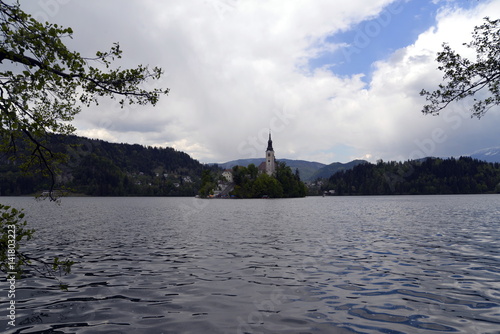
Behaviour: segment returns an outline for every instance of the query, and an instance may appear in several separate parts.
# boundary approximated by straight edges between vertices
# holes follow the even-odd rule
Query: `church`
[[[259,168],[259,172],[265,173],[271,176],[275,173],[276,169],[276,162],[274,152],[272,145],[271,133],[269,133],[269,137],[268,144],[266,151],[265,161],[260,164],[258,170]]]

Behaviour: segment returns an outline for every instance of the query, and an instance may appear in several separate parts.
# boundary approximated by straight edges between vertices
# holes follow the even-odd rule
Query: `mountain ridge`
[[[497,147],[493,147],[481,149],[476,151],[469,156],[472,157],[472,158],[488,162],[493,162],[493,163],[497,162],[500,163],[500,146],[495,146]]]
[[[363,163],[371,163],[365,160],[357,159],[345,163],[335,162],[327,164],[312,161],[289,159],[276,159],[279,161],[285,162],[292,170],[298,169],[303,181],[310,182],[320,178],[328,178],[339,171],[351,169],[356,166]],[[467,156],[482,161],[493,163],[500,163],[500,146],[494,146],[496,147],[491,147],[480,149],[470,154],[465,154],[462,156]],[[236,165],[247,166],[252,163],[257,166],[266,160],[263,158],[253,158],[249,159],[241,159],[231,160],[224,163],[214,163],[224,169],[229,169]]]
[[[70,135],[68,136],[55,135],[48,137],[46,146],[50,148],[52,152],[65,154],[69,159],[59,166],[60,171],[56,177],[55,187],[67,188],[76,193],[94,196],[194,196],[197,192],[200,176],[205,166],[184,152],[169,147],[163,148],[153,147],[136,144],[112,143],[102,140]],[[0,156],[0,195],[6,195],[10,196],[31,194],[51,188],[51,180],[38,173],[24,173],[17,164],[10,162],[6,156]],[[20,153],[29,154],[25,147],[19,147]]]
[[[199,183],[202,170],[220,168],[229,169],[236,165],[247,166],[252,163],[258,166],[265,158],[239,159],[217,164],[203,164],[192,158],[187,153],[167,147],[163,148],[153,147],[136,144],[112,143],[106,141],[76,136],[53,136],[50,143],[55,152],[67,153],[69,159],[66,166],[61,166],[61,175],[58,175],[58,183],[65,184],[80,193],[100,196],[115,195],[184,196],[194,194]],[[0,195],[15,195],[28,194],[50,187],[48,180],[38,175],[22,173],[17,165],[10,162],[6,157],[0,157]],[[345,163],[336,162],[329,164],[312,161],[288,159],[276,159],[283,162],[294,171],[298,169],[301,181],[312,182],[318,179],[326,179],[340,171],[347,171],[361,164],[371,164],[364,160],[355,160]],[[493,163],[500,163],[500,146],[480,149],[466,156],[478,160]],[[425,162],[429,157],[420,161]]]
[[[357,165],[363,163],[368,163],[368,161],[362,160],[355,160],[345,163],[336,162],[329,164],[311,161],[290,159],[277,159],[277,161],[285,162],[287,166],[294,170],[298,168],[301,180],[308,182],[316,180],[318,178],[327,178],[341,170],[346,170],[352,168]],[[253,164],[257,166],[261,163],[265,161],[265,158],[252,158],[250,159],[238,159],[216,164],[223,169],[231,169],[232,167],[237,165],[242,166],[248,166],[249,164]]]

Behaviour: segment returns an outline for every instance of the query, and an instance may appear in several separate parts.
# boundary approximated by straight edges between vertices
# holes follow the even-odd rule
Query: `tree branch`
[[[43,63],[36,59],[23,55],[16,54],[11,52],[8,52],[4,49],[0,49],[0,63],[5,59],[9,60],[29,66],[37,67],[55,74],[65,78],[72,78],[79,77],[79,74],[68,74],[45,65]]]

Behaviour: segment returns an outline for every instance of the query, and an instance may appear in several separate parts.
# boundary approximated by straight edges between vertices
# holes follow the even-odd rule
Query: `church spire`
[[[274,151],[272,146],[271,131],[269,131],[269,135],[268,146],[266,151]]]

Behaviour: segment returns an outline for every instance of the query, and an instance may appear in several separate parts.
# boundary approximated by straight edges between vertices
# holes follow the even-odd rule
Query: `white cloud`
[[[118,109],[113,101],[103,101],[99,107],[86,109],[78,116],[75,123],[81,133],[119,142],[140,143],[146,145],[168,145],[184,151],[204,162],[220,162],[240,158],[262,156],[266,147],[268,130],[272,130],[277,157],[316,160],[327,163],[367,156],[377,159],[408,158],[438,128],[444,129],[447,139],[434,145],[435,154],[450,155],[491,145],[489,141],[498,139],[489,122],[463,118],[422,116],[419,111],[424,101],[418,94],[421,88],[433,88],[441,77],[436,68],[435,55],[444,40],[456,47],[469,40],[474,25],[480,24],[482,16],[500,13],[498,1],[483,2],[471,11],[448,9],[439,12],[437,26],[420,35],[413,45],[397,50],[387,59],[382,59],[375,63],[370,85],[366,86],[359,75],[341,78],[325,68],[310,71],[307,66],[309,60],[322,52],[334,50],[338,46],[327,41],[327,37],[336,32],[348,30],[361,21],[375,17],[390,5],[400,3],[392,0],[335,2],[327,0],[285,2],[277,0],[260,2],[243,0],[153,1],[68,1],[49,19],[75,29],[75,37],[71,44],[85,54],[109,48],[113,42],[119,41],[124,51],[123,66],[134,66],[141,63],[160,66],[167,72],[157,85],[171,88],[169,96],[163,97],[156,108],[148,107]],[[35,3],[21,3],[33,13],[41,10]],[[499,116],[492,111],[486,116],[497,122]],[[462,136],[479,137],[483,138],[466,142]]]
[[[423,33],[414,44],[396,52],[392,58],[377,63],[369,93],[375,100],[372,104],[381,108],[379,115],[386,124],[378,128],[376,133],[384,133],[385,144],[380,146],[380,155],[390,156],[390,152],[398,152],[402,157],[409,158],[416,149],[428,155],[452,155],[469,153],[474,145],[492,145],[491,138],[500,139],[498,136],[482,136],[486,133],[495,133],[491,121],[499,119],[498,110],[493,110],[486,116],[490,121],[470,119],[466,103],[454,104],[437,117],[419,115],[419,111],[425,101],[417,95],[421,88],[434,89],[441,80],[442,74],[436,70],[437,64],[434,59],[444,40],[464,55],[470,50],[465,50],[462,43],[470,41],[473,27],[481,23],[483,16],[494,13],[500,13],[499,2],[490,2],[470,11],[444,9],[438,16],[438,25]],[[443,131],[442,140],[433,140],[433,133]],[[429,143],[428,149],[422,148],[422,142]],[[455,142],[461,142],[461,146],[455,147]]]
[[[93,128],[95,129],[80,130],[76,131],[79,136],[82,136],[93,139],[99,139],[112,142],[117,142],[117,138],[110,133],[110,132],[105,129],[101,128],[97,129]]]

